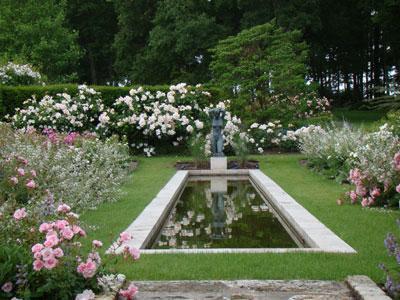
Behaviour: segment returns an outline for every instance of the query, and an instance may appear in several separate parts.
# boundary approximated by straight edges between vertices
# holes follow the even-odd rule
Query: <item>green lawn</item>
[[[350,274],[366,274],[379,283],[385,279],[382,272],[378,267],[379,263],[393,264],[393,259],[387,256],[383,241],[388,231],[397,232],[395,221],[399,216],[399,211],[387,213],[349,205],[338,206],[335,201],[346,188],[337,183],[312,172],[298,163],[302,156],[297,155],[279,155],[255,156],[261,163],[261,169],[328,227],[358,251],[358,254],[349,255],[305,253],[269,254],[230,254],[142,255],[141,259],[135,263],[125,262],[121,259],[117,265],[117,270],[126,274],[131,280],[217,279],[324,279],[341,280]],[[98,210],[88,212],[81,217],[90,225],[97,225],[98,229],[90,234],[91,238],[100,239],[108,246],[118,233],[126,228],[157,193],[175,171],[172,164],[178,159],[174,157],[159,157],[155,158],[140,158],[139,167],[123,188],[124,194],[119,202],[102,205]]]

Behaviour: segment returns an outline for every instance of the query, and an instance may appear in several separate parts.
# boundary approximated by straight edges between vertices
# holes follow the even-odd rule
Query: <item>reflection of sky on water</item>
[[[158,237],[152,247],[153,249],[162,248],[174,248],[178,249],[199,248],[258,248],[297,247],[280,223],[270,211],[268,206],[248,181],[228,181],[227,192],[211,192],[210,181],[197,181],[189,182],[170,214]]]

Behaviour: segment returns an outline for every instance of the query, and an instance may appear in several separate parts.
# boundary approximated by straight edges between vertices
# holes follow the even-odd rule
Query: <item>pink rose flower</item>
[[[132,235],[130,233],[126,232],[123,232],[121,233],[119,238],[120,242],[124,242],[128,241],[132,239]]]
[[[31,248],[32,252],[32,253],[36,253],[41,251],[44,247],[42,244],[38,243],[36,244]]]
[[[103,245],[103,243],[101,241],[97,240],[93,240],[92,243],[93,247],[98,248],[102,247]]]
[[[33,257],[36,259],[41,259],[42,257],[42,256],[41,252],[38,252],[34,253]]]
[[[363,198],[361,204],[364,208],[365,207],[368,206],[369,200],[368,202],[368,198]]]
[[[400,170],[400,152],[399,152],[395,154],[394,159],[394,163],[396,170]]]
[[[30,173],[32,177],[37,177],[37,174],[35,170],[31,170]]]
[[[52,257],[51,257],[44,261],[44,267],[49,270],[50,270],[56,267],[58,263],[58,261],[54,256]]]
[[[138,291],[138,289],[135,285],[131,283],[126,290],[120,290],[119,295],[120,293],[120,296],[124,297],[128,300],[132,300],[134,298]]]
[[[53,253],[56,258],[60,258],[64,256],[64,253],[62,249],[58,247],[59,248],[54,249]]]
[[[18,168],[17,170],[17,174],[22,177],[23,176],[25,175],[25,170],[22,168]]]
[[[371,196],[375,198],[380,196],[381,194],[381,192],[379,188],[378,187],[374,187],[372,191],[370,192]]]
[[[64,229],[65,227],[69,226],[69,225],[68,221],[64,220],[58,220],[55,222],[55,226],[60,230]]]
[[[10,293],[12,291],[13,287],[13,286],[12,282],[8,281],[9,282],[4,283],[1,288],[5,293]]]
[[[86,263],[80,263],[77,268],[77,272],[81,274],[85,278],[91,278],[95,275],[97,268],[96,264],[91,260],[89,258]]]
[[[396,192],[400,193],[400,184],[396,186]]]
[[[59,242],[59,240],[56,234],[51,234],[46,237],[46,241],[44,242],[44,246],[47,247],[51,248],[52,247],[56,246]]]
[[[349,195],[350,195],[351,203],[355,203],[357,201],[357,197],[358,197],[356,192],[355,191],[351,191]]]
[[[25,208],[20,208],[22,209],[17,209],[14,213],[13,215],[14,219],[18,221],[26,217],[27,215]]]
[[[43,233],[48,231],[52,229],[53,228],[52,224],[46,223],[42,223],[39,227],[39,232]]]
[[[134,260],[138,260],[140,257],[140,250],[134,247],[130,247],[129,250],[129,252],[131,256]]]
[[[71,210],[70,206],[69,206],[65,204],[62,204],[58,206],[57,211],[57,212],[62,213],[67,213]]]
[[[27,181],[26,187],[29,189],[35,189],[37,186],[34,180],[31,179]]]
[[[61,233],[62,237],[68,240],[71,240],[73,238],[74,234],[74,233],[71,229],[70,227],[65,227],[65,228],[61,230]]]
[[[18,178],[14,176],[10,178],[10,182],[14,185],[17,185],[18,183]]]
[[[79,226],[78,225],[74,225],[73,224],[72,229],[74,233],[75,234],[79,234],[81,236],[86,236],[86,232]]]
[[[40,254],[42,255],[42,259],[45,261],[49,259],[54,258],[53,249],[49,248],[45,248],[41,250]]]
[[[33,263],[33,269],[36,271],[40,271],[44,266],[44,262],[39,259],[36,259]]]

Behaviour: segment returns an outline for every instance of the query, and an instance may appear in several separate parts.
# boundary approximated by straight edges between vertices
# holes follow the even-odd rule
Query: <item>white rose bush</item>
[[[17,64],[12,62],[8,62],[8,63],[0,67],[0,84],[12,86],[19,85],[43,85],[44,83],[43,79],[40,73],[34,70],[32,66],[28,64]]]
[[[272,120],[262,124],[255,123],[247,130],[238,116],[232,115],[229,110],[230,104],[229,100],[212,103],[211,94],[200,85],[192,86],[182,83],[169,86],[169,91],[147,91],[141,87],[131,89],[127,95],[119,97],[112,103],[106,103],[101,99],[101,95],[92,88],[82,85],[78,87],[78,92],[74,95],[60,93],[55,96],[45,96],[41,99],[31,98],[24,102],[24,107],[17,110],[15,115],[11,119],[13,126],[20,129],[33,127],[39,130],[51,129],[60,132],[82,132],[86,131],[95,132],[102,138],[117,135],[122,139],[126,139],[130,147],[137,152],[141,152],[148,156],[174,151],[173,148],[186,147],[188,141],[192,135],[203,134],[209,149],[210,119],[208,115],[208,110],[216,106],[226,109],[224,135],[226,148],[228,153],[233,147],[234,136],[240,134],[248,143],[250,149],[256,153],[261,152],[269,148],[280,147],[291,150],[295,147],[293,142],[286,138],[286,130],[294,128],[292,124],[284,124],[279,120]],[[307,107],[304,101],[296,98],[292,101],[283,100],[285,107],[291,106],[294,113],[296,105],[301,105],[301,115],[295,116],[296,120],[306,119],[311,115],[325,114],[329,113],[329,100],[314,98]]]

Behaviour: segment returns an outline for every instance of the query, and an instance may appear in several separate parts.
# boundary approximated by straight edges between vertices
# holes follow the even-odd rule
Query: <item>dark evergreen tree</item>
[[[114,52],[112,46],[117,29],[117,18],[112,2],[105,0],[68,0],[67,18],[71,28],[78,32],[78,41],[81,47],[84,51],[83,55],[80,61],[79,76],[79,81],[94,84],[103,84],[112,79],[113,75]]]
[[[77,43],[77,34],[68,28],[65,20],[66,0],[45,0],[41,1],[29,0],[20,1],[8,0],[0,0],[0,58],[3,60],[14,60],[31,63],[39,69],[41,73],[45,74],[49,81],[70,81],[76,79],[77,66],[81,53],[80,47]]]

